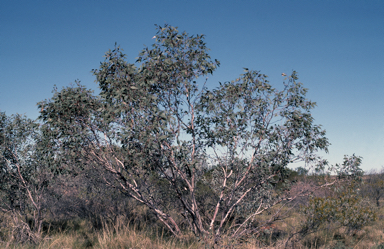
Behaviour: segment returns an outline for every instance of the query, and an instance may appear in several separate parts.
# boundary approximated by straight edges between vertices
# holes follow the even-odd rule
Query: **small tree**
[[[208,54],[203,35],[190,36],[186,33],[181,33],[175,28],[167,25],[163,27],[157,26],[156,43],[151,48],[145,48],[135,62],[142,64],[138,67],[125,61],[125,56],[118,47],[106,53],[106,59],[94,73],[101,90],[100,97],[96,97],[82,86],[70,87],[55,93],[52,99],[40,102],[41,113],[40,119],[44,121],[56,141],[82,156],[83,162],[94,166],[109,185],[116,187],[139,202],[149,207],[159,220],[176,236],[181,237],[183,229],[188,228],[198,236],[214,236],[216,243],[224,232],[235,238],[258,231],[255,221],[258,215],[276,205],[289,202],[295,197],[287,197],[282,190],[278,196],[273,187],[278,183],[283,183],[288,175],[287,164],[299,161],[317,163],[316,151],[327,150],[328,142],[321,127],[315,124],[310,112],[316,104],[304,98],[307,91],[298,80],[296,72],[291,75],[279,91],[270,85],[265,75],[246,69],[244,74],[234,81],[222,83],[216,90],[205,87],[206,76],[213,73],[219,64],[218,60],[212,61]]]
[[[364,178],[363,183],[361,187],[361,194],[364,196],[369,198],[374,201],[377,207],[380,207],[380,201],[384,196],[384,168],[379,171],[375,170],[371,170]]]
[[[298,175],[303,176],[307,175],[309,171],[309,170],[305,168],[300,166],[301,167],[298,167],[294,170],[296,171]]]
[[[0,112],[0,211],[7,213],[12,217],[14,226],[12,234],[15,240],[19,242],[28,241],[37,242],[40,238],[43,220],[44,220],[46,204],[46,189],[53,178],[52,165],[54,158],[51,150],[53,146],[44,136],[44,130],[40,130],[39,125],[35,122],[20,115],[8,116]],[[29,217],[32,217],[32,222],[29,221]]]
[[[339,227],[346,227],[350,231],[354,231],[360,229],[376,219],[376,213],[364,200],[358,193],[361,183],[362,170],[358,170],[353,172],[346,172],[345,170],[348,166],[341,171],[338,171],[339,178],[344,178],[348,175],[351,181],[342,181],[332,187],[331,192],[329,195],[321,197],[312,197],[309,201],[308,205],[302,207],[302,213],[306,216],[306,220],[300,233],[306,234],[317,230],[325,225],[325,224],[334,223]],[[361,157],[351,156],[353,157],[345,157],[343,165],[361,165]]]

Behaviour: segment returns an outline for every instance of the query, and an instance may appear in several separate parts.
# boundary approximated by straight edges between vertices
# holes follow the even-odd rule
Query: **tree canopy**
[[[85,166],[93,167],[104,182],[149,208],[152,212],[175,236],[181,237],[186,228],[198,236],[213,237],[217,242],[224,233],[236,238],[258,232],[257,216],[277,205],[287,205],[298,196],[309,193],[303,190],[294,196],[289,192],[289,165],[294,162],[302,162],[306,165],[314,165],[322,169],[327,163],[315,154],[321,150],[327,151],[329,143],[325,132],[310,114],[316,103],[306,99],[307,89],[300,83],[296,71],[286,77],[279,90],[270,84],[266,75],[246,68],[237,79],[221,83],[213,89],[206,87],[207,76],[213,73],[221,63],[209,56],[203,35],[190,35],[171,26],[157,26],[156,42],[151,46],[143,49],[134,63],[128,63],[121,49],[117,46],[105,54],[105,61],[93,71],[101,91],[97,97],[78,82],[72,86],[54,91],[53,98],[37,103],[40,110],[39,120],[43,139],[57,166],[51,173],[80,172]],[[359,171],[359,158],[351,157],[338,169],[339,175],[348,176]],[[3,142],[9,149],[5,149],[0,162],[5,165],[4,160],[17,160],[7,155],[13,146]],[[2,130],[2,140],[7,141],[7,133]],[[278,215],[278,211],[270,216],[272,222]],[[7,171],[17,169],[8,165]],[[44,152],[39,146],[37,152]],[[333,180],[322,184],[332,184]]]

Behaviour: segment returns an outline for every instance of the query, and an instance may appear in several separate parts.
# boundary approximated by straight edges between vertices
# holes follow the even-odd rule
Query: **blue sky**
[[[322,0],[246,1],[242,0],[232,1],[215,0],[135,1],[102,0],[82,1],[16,1],[5,0],[0,2],[0,110],[9,114],[20,113],[32,118],[38,117],[37,102],[51,97],[53,86],[64,87],[78,79],[86,86],[97,91],[97,86],[90,71],[99,66],[105,52],[117,43],[123,48],[131,63],[145,45],[150,46],[156,31],[154,25],[167,23],[191,34],[205,34],[211,57],[220,60],[221,66],[209,80],[209,86],[214,87],[221,81],[233,80],[243,72],[243,67],[258,70],[268,75],[273,86],[280,87],[283,79],[281,73],[289,74],[294,70],[298,72],[300,80],[309,89],[308,98],[318,103],[313,113],[317,123],[322,124],[331,143],[330,153],[322,155],[333,164],[342,162],[343,156],[355,154],[363,157],[363,170],[384,167],[384,1],[340,1]]]

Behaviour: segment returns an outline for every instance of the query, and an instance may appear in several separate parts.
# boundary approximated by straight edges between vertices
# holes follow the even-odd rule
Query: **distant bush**
[[[325,224],[334,223],[341,227],[346,227],[350,231],[360,229],[367,224],[376,220],[376,214],[372,208],[364,200],[357,192],[357,182],[335,188],[332,196],[318,197],[314,197],[310,198],[308,205],[302,208],[302,212],[307,217],[302,231],[305,233],[316,230]]]
[[[361,195],[366,197],[374,201],[377,207],[380,207],[380,201],[384,196],[384,168],[379,171],[373,170],[367,175],[366,175],[364,179],[364,183],[362,186],[361,191]]]

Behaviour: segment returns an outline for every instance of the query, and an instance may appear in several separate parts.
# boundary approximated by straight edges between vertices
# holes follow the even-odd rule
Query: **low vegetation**
[[[247,69],[235,80],[221,83],[215,88],[207,88],[207,76],[215,71],[221,63],[210,58],[203,35],[191,36],[168,25],[157,28],[156,41],[151,48],[145,47],[134,64],[127,62],[119,46],[107,52],[100,68],[93,71],[100,88],[100,94],[96,95],[78,82],[61,90],[54,89],[52,98],[37,103],[40,113],[38,120],[31,120],[21,115],[8,116],[0,112],[0,246],[6,248],[350,248],[384,247],[382,236],[382,171],[363,176],[360,168],[361,158],[354,155],[345,157],[342,164],[330,165],[316,154],[321,150],[327,151],[329,143],[321,126],[316,124],[311,112],[316,103],[306,99],[307,89],[300,83],[296,71],[285,78],[280,88],[271,86],[266,75]],[[293,163],[301,163],[302,167],[293,170],[288,167]]]
[[[5,213],[1,216],[0,241],[0,248],[208,248],[215,247],[214,240],[196,238],[193,233],[185,233],[183,238],[176,238],[153,216],[148,208],[143,205],[137,205],[131,201],[127,201],[117,194],[110,198],[110,192],[101,193],[97,196],[87,194],[85,188],[78,188],[78,192],[62,197],[62,204],[51,210],[42,224],[38,242],[28,238],[24,231],[17,229],[17,225],[10,215]],[[365,175],[362,182],[330,188],[325,191],[321,189],[315,191],[311,197],[303,197],[297,200],[290,206],[283,207],[280,211],[281,216],[270,222],[270,214],[266,213],[258,217],[259,231],[251,236],[238,240],[234,240],[229,236],[223,236],[220,246],[216,245],[217,248],[384,248],[384,207],[377,207],[375,199],[370,196],[362,195],[361,189],[370,184],[368,178],[377,175]],[[324,176],[310,176],[295,176],[290,179],[295,182],[292,189],[304,187],[310,185],[312,181],[320,181]],[[30,213],[27,218],[29,226],[33,227],[33,217]],[[107,198],[115,199],[115,203],[109,202]],[[292,175],[296,175],[296,171],[292,171]],[[93,203],[87,206],[87,202]],[[276,210],[282,207],[276,206]]]

